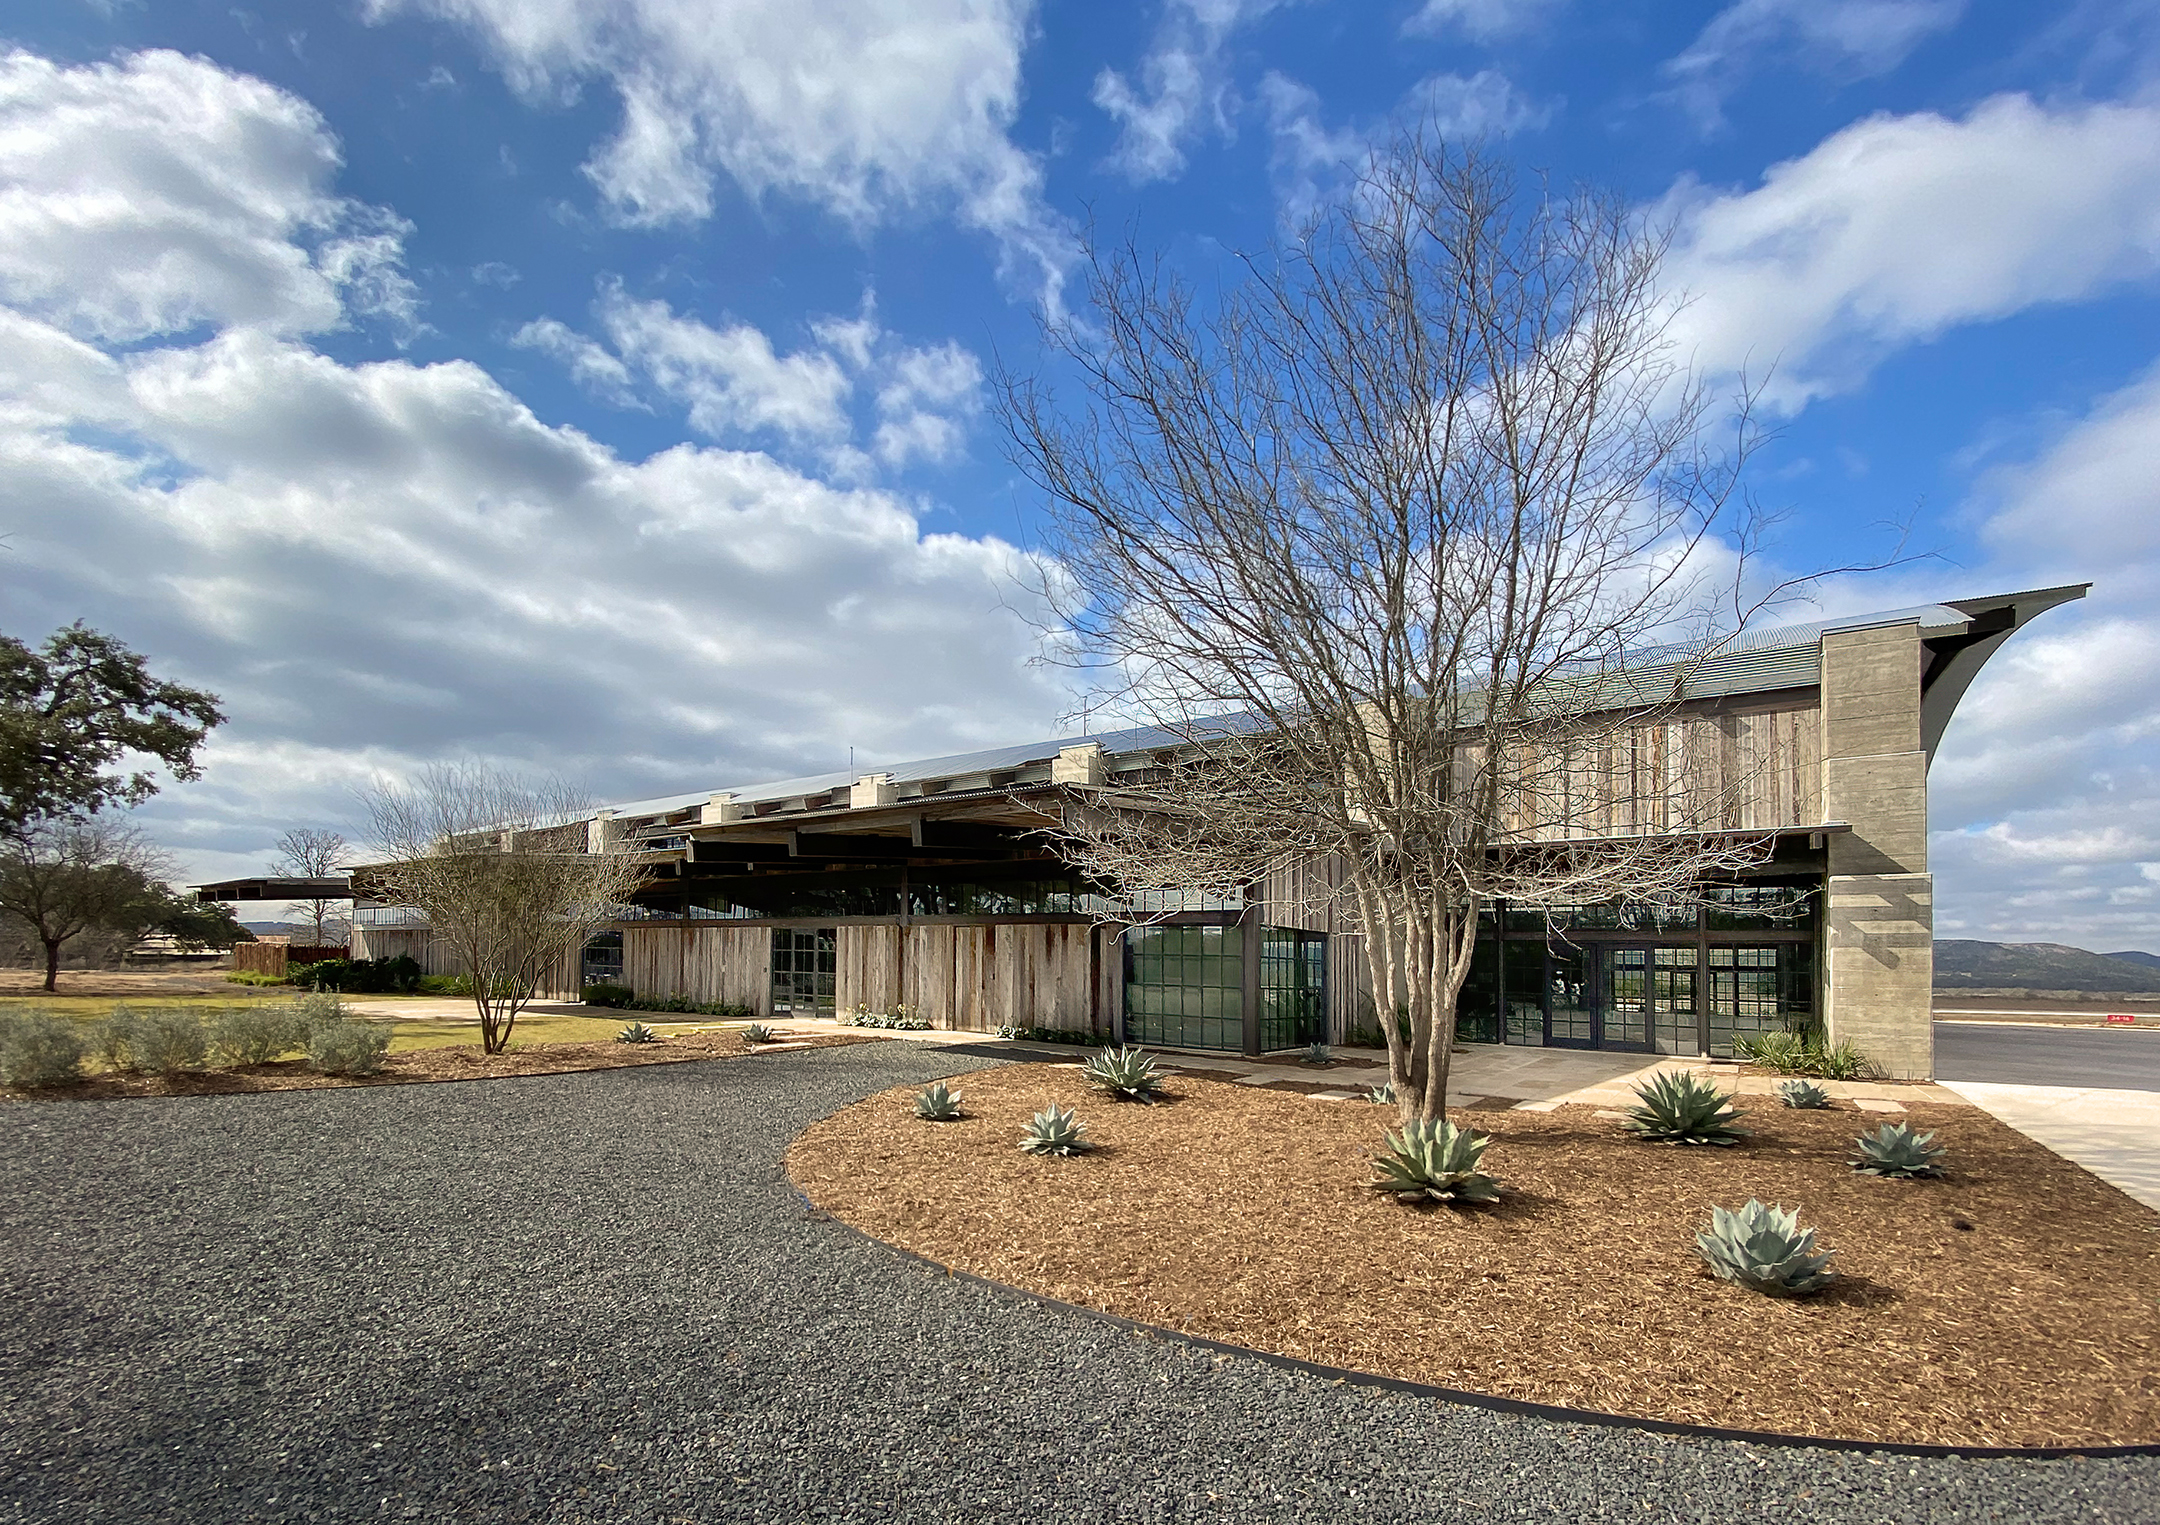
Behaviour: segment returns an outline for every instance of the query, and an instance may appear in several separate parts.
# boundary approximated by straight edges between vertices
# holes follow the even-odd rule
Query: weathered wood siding
[[[451,977],[467,972],[462,960],[445,944],[435,939],[425,928],[353,928],[352,958],[386,959],[404,955],[415,960],[424,975]],[[576,1000],[581,986],[581,955],[573,954],[540,989],[539,994],[546,999]]]
[[[965,1031],[991,1031],[1005,1024],[1033,1025],[1077,1031],[1098,1031],[1097,970],[1098,928],[1084,923],[930,924],[908,926],[860,925],[836,928],[836,1000],[841,1009],[890,1010],[898,1001],[937,1026]]]
[[[623,928],[623,979],[639,995],[678,996],[701,1002],[730,1002],[749,1005],[760,1018],[771,1013],[771,933],[769,928],[676,923]]]

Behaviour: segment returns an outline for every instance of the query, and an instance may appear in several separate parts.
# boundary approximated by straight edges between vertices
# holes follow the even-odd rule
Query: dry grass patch
[[[1076,1068],[1031,1064],[955,1080],[968,1119],[939,1125],[914,1119],[911,1090],[888,1091],[813,1125],[789,1152],[789,1170],[810,1199],[847,1223],[948,1266],[1126,1317],[1320,1363],[1507,1397],[1693,1423],[1867,1440],[1975,1445],[2091,1445],[2160,1442],[2160,1216],[1974,1108],[1916,1104],[1911,1120],[1951,1148],[1947,1180],[1900,1182],[1857,1176],[1846,1166],[1854,1136],[1882,1119],[1859,1111],[1797,1112],[1756,1096],[1738,1102],[1752,1138],[1729,1150],[1641,1143],[1586,1108],[1467,1115],[1495,1138],[1483,1165],[1510,1190],[1498,1208],[1418,1211],[1364,1186],[1392,1110],[1178,1076],[1166,1106],[1114,1105],[1090,1092]],[[1692,1249],[1711,1204],[1737,1207],[1751,1197],[1795,1208],[1837,1255],[1834,1287],[1802,1302],[1771,1299],[1710,1278]],[[1100,1148],[1083,1159],[1034,1159],[1016,1148],[1021,1123],[1050,1102],[1078,1106]]]
[[[510,1052],[487,1056],[477,1044],[424,1046],[388,1053],[378,1073],[363,1078],[315,1074],[300,1057],[257,1066],[206,1069],[159,1076],[100,1073],[73,1085],[33,1091],[0,1090],[0,1098],[36,1102],[148,1097],[242,1094],[267,1091],[340,1088],[529,1076],[716,1059],[740,1058],[774,1049],[775,1045],[746,1043],[737,1030],[669,1034],[649,1044],[620,1044],[611,1040],[523,1044],[514,1039]],[[869,1034],[794,1034],[779,1030],[780,1051],[885,1040]]]

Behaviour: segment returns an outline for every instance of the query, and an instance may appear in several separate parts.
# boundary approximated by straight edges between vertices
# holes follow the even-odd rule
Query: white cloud
[[[1176,178],[1185,168],[1185,142],[1209,124],[1225,137],[1232,135],[1231,85],[1221,55],[1229,34],[1274,10],[1281,0],[1168,0],[1149,51],[1139,66],[1137,86],[1120,72],[1106,68],[1097,75],[1092,94],[1094,103],[1121,124],[1119,140],[1106,162],[1135,184]]]
[[[879,421],[873,451],[887,465],[898,466],[917,456],[938,462],[958,455],[964,443],[967,422],[980,413],[983,371],[975,355],[951,342],[936,347],[903,350],[891,359],[876,398]]]
[[[1270,171],[1283,220],[1296,224],[1358,168],[1392,128],[1386,123],[1357,127],[1327,125],[1317,93],[1301,83],[1271,70],[1261,81],[1260,97],[1267,114],[1272,141]],[[1553,109],[1530,102],[1500,72],[1484,69],[1475,75],[1441,74],[1430,76],[1406,94],[1397,118],[1411,120],[1452,142],[1496,138],[1545,124]]]
[[[577,383],[596,398],[614,407],[641,407],[629,367],[604,346],[553,318],[542,318],[525,323],[511,338],[511,344],[543,353],[563,364]]]
[[[596,396],[617,406],[638,406],[638,381],[685,409],[691,426],[712,440],[732,441],[763,433],[814,450],[833,473],[861,477],[876,463],[898,470],[917,460],[941,463],[958,455],[982,406],[983,371],[979,358],[960,344],[907,347],[878,323],[871,295],[855,318],[823,317],[808,324],[816,346],[783,357],[762,330],[739,322],[716,328],[657,301],[634,300],[609,281],[594,309],[612,349],[550,317],[522,327],[512,342],[551,354]],[[867,452],[853,444],[856,396],[867,390],[876,417]]]
[[[616,351],[664,395],[687,406],[692,426],[712,439],[768,431],[794,441],[844,440],[851,427],[846,405],[852,385],[839,363],[818,351],[781,356],[758,328],[739,323],[717,328],[676,313],[663,302],[631,299],[617,287],[605,292],[597,308],[600,321]]]
[[[614,798],[641,797],[841,766],[852,744],[867,761],[984,745],[1047,725],[1060,698],[1026,662],[1036,637],[1018,613],[1028,560],[998,539],[924,532],[910,499],[821,480],[757,451],[685,444],[633,461],[570,428],[551,427],[471,362],[343,364],[309,347],[301,331],[337,322],[304,219],[286,221],[292,257],[274,247],[275,218],[206,220],[196,254],[205,270],[253,269],[292,277],[283,303],[222,300],[180,310],[160,287],[129,306],[110,297],[113,252],[153,246],[170,201],[148,201],[138,228],[107,197],[92,154],[75,195],[104,208],[99,217],[45,228],[46,268],[9,249],[19,279],[0,308],[0,492],[11,508],[0,578],[11,631],[32,635],[79,617],[146,652],[159,672],[218,691],[232,719],[212,737],[203,781],[171,788],[144,810],[152,831],[201,866],[255,865],[278,829],[297,824],[350,825],[350,784],[461,753],[563,772]],[[830,427],[832,355],[784,356],[738,335],[624,301],[615,305],[625,344],[699,405],[784,432]],[[123,145],[234,98],[255,101],[263,128],[196,164],[204,184],[242,185],[278,130],[314,131],[306,108],[262,84],[191,63],[176,75],[196,93],[138,93],[83,120]],[[908,408],[965,412],[965,351],[906,349],[877,338],[865,376]],[[623,382],[630,362],[543,320],[523,340]],[[131,62],[62,82],[76,91],[130,78]],[[328,171],[297,180],[328,199]]]
[[[1566,0],[1426,0],[1425,4],[1402,25],[1405,34],[1439,36],[1458,31],[1479,42],[1489,42],[1532,29],[1547,19]]]
[[[382,315],[403,331],[417,323],[417,297],[400,269],[405,223],[330,193],[340,157],[337,142],[311,106],[254,78],[230,74],[201,59],[157,50],[102,64],[68,68],[20,51],[0,62],[0,299],[88,339],[130,342],[205,326],[249,325],[289,334],[338,328],[353,313]]]
[[[1964,11],[1964,0],[1737,0],[1713,18],[1690,46],[1663,67],[1677,98],[1706,124],[1717,121],[1721,105],[1760,56],[1772,52],[1838,78],[1866,78],[1894,70],[1927,37],[1955,26]]]
[[[1679,227],[1667,278],[1694,298],[1674,331],[1699,364],[1712,371],[1779,368],[1770,401],[1786,407],[1857,384],[1888,349],[2042,303],[2077,300],[2160,268],[2160,107],[2144,104],[2042,105],[2020,94],[1987,99],[1960,120],[1929,113],[1871,116],[1836,133],[1801,158],[1773,165],[1753,191],[1708,192],[1689,182],[1675,189],[1661,210]]]
[[[923,0],[900,7],[873,0],[624,0],[607,6],[578,0],[370,0],[373,17],[416,9],[459,23],[478,33],[514,86],[535,100],[560,100],[587,79],[606,79],[621,97],[622,117],[615,138],[595,151],[585,169],[617,217],[639,225],[701,220],[713,214],[713,179],[725,173],[754,198],[775,192],[800,197],[861,226],[896,215],[954,209],[962,222],[998,237],[1009,256],[1053,281],[1068,261],[1069,235],[1041,206],[1041,166],[1008,136],[1021,100],[1021,55],[1032,12],[1027,0]]]

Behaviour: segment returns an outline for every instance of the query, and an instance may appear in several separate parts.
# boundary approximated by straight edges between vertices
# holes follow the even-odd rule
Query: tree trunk
[[[46,956],[45,975],[43,989],[48,993],[56,993],[61,944],[64,939],[44,938],[43,940]]]

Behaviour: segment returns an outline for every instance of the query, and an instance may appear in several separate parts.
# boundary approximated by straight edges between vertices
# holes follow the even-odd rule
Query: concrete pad
[[[1512,1110],[1522,1110],[1528,1112],[1548,1113],[1557,1110],[1561,1103],[1555,1100],[1547,1101],[1528,1101],[1517,1103]]]
[[[2036,1086],[1954,1081],[1944,1083],[1949,1089],[2148,1206],[2160,1210],[2160,1092]]]
[[[1853,1104],[1860,1110],[1869,1112],[1903,1114],[1907,1109],[1900,1103],[1876,1097],[1854,1097]]]
[[[1315,1101],[1327,1101],[1336,1102],[1357,1100],[1361,1099],[1352,1093],[1335,1091],[1325,1091],[1327,1092],[1311,1093],[1309,1098]]]

